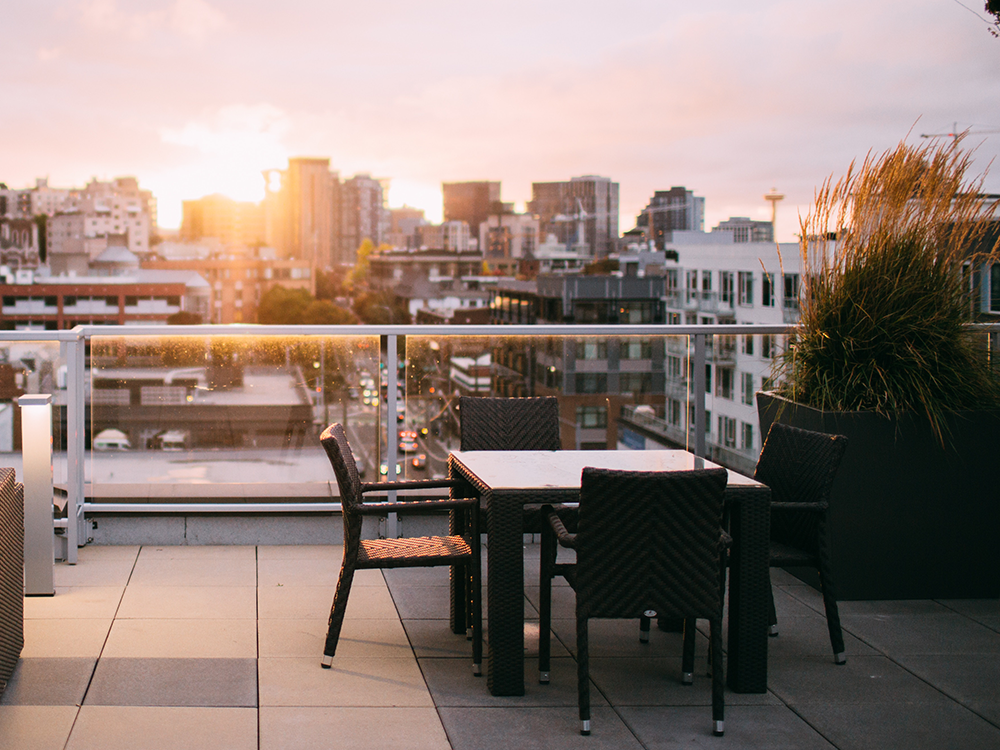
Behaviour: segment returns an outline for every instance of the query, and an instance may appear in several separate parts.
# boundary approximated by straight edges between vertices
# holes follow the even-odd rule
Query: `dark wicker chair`
[[[815,567],[819,573],[832,649],[836,664],[846,664],[846,656],[836,597],[834,579],[831,568],[827,521],[830,494],[834,479],[847,445],[846,437],[813,432],[774,422],[769,430],[756,467],[754,478],[771,488],[771,524],[770,567]],[[777,622],[772,593],[771,598],[771,636],[777,636]]]
[[[461,423],[461,451],[489,450],[496,451],[541,450],[560,450],[559,406],[557,397],[503,398],[461,397],[459,404]],[[528,533],[540,533],[542,524],[538,506],[528,506],[524,510],[524,531]],[[566,522],[565,509],[560,508],[560,513]]]
[[[470,572],[466,589],[470,606],[474,674],[481,674],[482,654],[480,544],[475,498],[406,500],[395,503],[366,503],[364,495],[371,493],[452,487],[455,483],[448,480],[405,481],[388,483],[362,483],[357,472],[357,465],[341,424],[332,424],[321,434],[321,442],[333,466],[340,491],[344,524],[344,557],[330,616],[322,666],[329,669],[336,652],[355,570],[409,567],[450,566],[460,563]],[[465,511],[470,517],[467,523],[468,535],[458,535],[366,540],[361,539],[363,516],[370,515],[424,513],[437,510],[452,511]]]
[[[651,610],[663,616],[682,618],[685,622],[682,671],[684,684],[689,684],[693,673],[696,617],[709,619],[713,685],[712,693],[713,733],[723,735],[724,719],[722,640],[722,550],[728,540],[721,526],[727,471],[722,469],[675,472],[628,472],[587,468],[583,469],[577,534],[568,533],[555,512],[546,513],[547,527],[542,534],[539,665],[541,680],[546,683],[550,664],[551,615],[551,583],[553,575],[563,575],[576,592],[577,649],[579,705],[582,735],[590,733],[590,694],[588,642],[588,618],[641,618]],[[556,542],[576,550],[576,564],[556,564]]]

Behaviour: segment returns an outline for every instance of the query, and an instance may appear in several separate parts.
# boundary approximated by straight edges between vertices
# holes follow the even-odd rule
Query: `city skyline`
[[[762,2],[750,7],[727,0],[705,9],[678,2],[626,0],[612,8],[558,2],[512,2],[499,14],[447,0],[416,6],[392,1],[369,7],[336,7],[305,1],[284,7],[228,0],[50,1],[7,9],[9,72],[0,84],[4,139],[0,148],[0,182],[25,188],[41,176],[57,187],[81,187],[90,179],[133,175],[157,197],[161,226],[179,226],[182,201],[218,192],[243,201],[264,197],[263,169],[284,169],[290,156],[321,156],[345,178],[360,172],[390,179],[389,204],[421,207],[432,221],[442,218],[441,182],[500,180],[503,200],[525,205],[533,184],[595,173],[621,184],[620,228],[627,231],[655,191],[682,185],[705,199],[705,229],[733,215],[770,220],[765,193],[774,187],[788,197],[779,205],[776,240],[790,241],[820,182],[870,151],[890,148],[903,138],[970,128],[979,173],[999,152],[1000,42],[989,35],[977,0],[965,7],[955,0],[814,3]],[[994,170],[984,187],[1000,193],[1000,176]]]

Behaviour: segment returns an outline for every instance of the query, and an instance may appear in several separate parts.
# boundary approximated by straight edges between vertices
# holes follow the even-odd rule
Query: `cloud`
[[[204,0],[176,0],[168,5],[162,5],[155,9],[143,12],[119,9],[116,0],[83,0],[79,5],[79,18],[84,27],[91,31],[123,35],[134,41],[141,41],[158,31],[167,30],[196,41],[202,41],[212,32],[226,26],[226,16]]]

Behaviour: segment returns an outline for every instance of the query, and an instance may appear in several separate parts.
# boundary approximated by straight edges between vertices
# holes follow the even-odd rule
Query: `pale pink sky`
[[[343,176],[363,172],[392,179],[390,205],[415,204],[440,220],[440,182],[483,179],[502,180],[505,201],[529,200],[532,183],[586,174],[608,175],[621,184],[621,230],[628,230],[654,190],[683,185],[706,198],[706,229],[731,215],[770,218],[763,194],[773,186],[788,196],[779,208],[778,239],[790,240],[819,183],[871,149],[885,150],[906,136],[963,129],[1000,131],[1000,44],[976,15],[983,0],[912,0],[719,0],[707,4],[669,0],[511,0],[498,4],[451,0],[340,2],[309,0],[36,0],[4,4],[4,67],[0,80],[0,181],[21,188],[46,175],[53,186],[80,186],[92,177],[135,176],[158,197],[161,225],[178,226],[181,200],[219,191],[247,201],[263,197],[262,168],[285,166],[287,156],[327,156]],[[979,145],[975,167],[981,171],[1000,151],[1000,133],[982,133],[965,142]],[[999,164],[986,187],[1000,193]]]

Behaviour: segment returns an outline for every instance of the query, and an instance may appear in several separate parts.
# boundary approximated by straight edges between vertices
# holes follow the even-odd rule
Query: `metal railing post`
[[[85,339],[78,333],[75,338],[66,342],[67,362],[67,543],[67,564],[77,564],[77,548],[87,541],[84,509],[85,405]]]
[[[397,334],[388,334],[387,339],[387,398],[386,421],[386,444],[387,478],[388,482],[397,481],[396,469],[398,441],[392,434],[395,430],[397,410],[397,375],[398,371],[397,350]],[[386,519],[386,538],[395,538],[399,537],[397,518],[397,513],[389,513]],[[393,491],[388,491],[388,502],[393,503],[397,501],[397,493]]]
[[[694,350],[693,355],[694,384],[692,396],[694,400],[695,440],[694,452],[697,456],[706,457],[706,439],[705,408],[706,386],[706,334],[697,333],[693,335]]]

